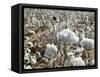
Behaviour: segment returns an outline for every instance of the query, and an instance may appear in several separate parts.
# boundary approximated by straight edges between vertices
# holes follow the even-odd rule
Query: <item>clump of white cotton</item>
[[[29,65],[24,65],[24,69],[31,69],[33,68]]]
[[[75,53],[69,52],[71,53],[67,53],[68,58],[66,59],[64,65],[65,67],[74,66],[85,66],[85,63],[81,57],[79,56],[76,57],[74,54]]]
[[[49,59],[53,59],[55,56],[58,50],[56,45],[52,44],[47,44],[46,47],[47,47],[45,51],[44,57],[45,57]]]
[[[94,48],[94,40],[93,39],[85,38],[83,39],[82,40],[80,43],[81,45],[84,49],[89,49]]]
[[[32,64],[36,64],[37,63],[36,56],[30,56],[31,65]]]
[[[61,40],[61,41],[66,43],[69,44],[71,43],[74,44],[78,43],[79,39],[74,32],[69,29],[63,29],[63,30],[57,33],[57,40]]]

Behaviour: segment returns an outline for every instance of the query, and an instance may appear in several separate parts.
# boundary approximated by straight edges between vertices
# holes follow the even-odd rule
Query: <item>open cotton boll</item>
[[[69,52],[68,51],[67,56],[71,58],[72,56],[73,58],[74,53],[73,52]]]
[[[24,48],[24,53],[30,53],[32,51],[28,48]]]
[[[84,49],[89,49],[94,48],[94,40],[93,39],[85,38],[81,40],[83,41],[80,42],[80,44]]]
[[[67,67],[72,66],[72,62],[70,60],[73,58],[75,58],[74,53],[70,52],[67,53],[67,58],[64,63],[64,67]]]
[[[84,51],[84,48],[82,47],[76,47],[76,49],[72,51],[74,51],[76,53],[80,53]]]
[[[64,63],[64,67],[68,67],[72,66],[72,61],[71,63],[70,58],[75,58],[74,54],[73,56],[68,57],[68,59],[66,59]]]
[[[25,60],[29,61],[29,57],[31,50],[29,48],[25,48],[24,51],[24,60]]]
[[[66,59],[64,65],[65,67],[72,66],[85,66],[85,63],[80,56],[76,57],[75,58],[74,53],[70,53],[72,52],[68,53],[67,54],[68,58]]]
[[[30,57],[31,59],[31,64],[36,64],[37,63],[36,56],[32,56]]]
[[[68,44],[71,43],[73,44],[78,43],[79,39],[74,32],[73,32],[69,29],[63,29],[63,30],[57,33],[57,40],[60,40]]]
[[[89,65],[94,65],[95,64],[95,60],[91,60],[89,63]]]
[[[86,28],[87,31],[91,31],[91,29],[88,25]]]
[[[48,58],[49,59],[53,59],[55,56],[57,52],[57,46],[56,46],[53,44],[47,44],[46,47],[47,47],[45,51],[44,57]]]
[[[83,61],[81,57],[74,57],[76,58],[71,58],[71,61],[70,59],[72,66],[85,66],[85,62]]]
[[[29,57],[30,54],[29,53],[25,53],[24,56],[24,60],[30,61],[28,60],[30,60]]]
[[[27,65],[24,65],[24,69],[31,69],[33,68],[29,65],[25,66]]]
[[[51,43],[51,47],[54,51],[55,52],[57,53],[58,50],[56,45],[52,44]]]

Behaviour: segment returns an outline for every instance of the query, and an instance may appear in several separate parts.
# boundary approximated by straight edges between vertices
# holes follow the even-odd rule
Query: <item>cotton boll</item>
[[[65,61],[64,63],[64,67],[68,67],[72,66],[72,64],[71,59],[76,57],[74,55],[72,56],[73,55],[69,56],[68,57]]]
[[[84,48],[80,46],[79,47],[75,47],[77,48],[72,51],[75,53],[75,56],[80,56],[81,57],[84,50]]]
[[[80,53],[85,49],[83,48],[76,47],[76,50],[73,51],[76,53]]]
[[[37,62],[36,57],[35,56],[31,56],[30,58],[31,60],[31,64],[36,64]]]
[[[81,40],[83,41],[80,42],[80,44],[84,49],[89,49],[94,48],[94,40],[93,39],[85,38]]]
[[[85,66],[85,63],[80,56],[75,57],[74,54],[75,53],[67,53],[68,58],[66,59],[64,65],[65,67],[74,66]]]
[[[27,65],[24,65],[24,69],[31,69],[33,68],[29,65],[25,66]]]
[[[36,54],[40,59],[41,55],[40,52],[36,52]]]
[[[24,53],[30,53],[32,51],[28,48],[24,48]]]
[[[79,39],[74,32],[73,32],[69,29],[63,29],[63,30],[57,33],[57,40],[60,40],[68,44],[72,43],[73,44],[78,43]]]
[[[56,46],[53,44],[47,44],[46,47],[48,48],[46,48],[44,56],[49,59],[53,59],[55,56],[57,52],[57,46]]]
[[[95,60],[91,60],[89,63],[89,65],[94,65],[95,64]]]
[[[30,60],[29,57],[30,54],[26,52],[25,52],[24,56],[24,60],[29,61]]]
[[[56,54],[58,50],[56,45],[52,44],[51,45],[52,50],[53,49]]]
[[[64,67],[68,67],[73,65],[72,64],[70,60],[73,58],[75,58],[74,53],[70,52],[68,53],[67,54],[67,58],[64,63]]]
[[[91,29],[88,25],[86,28],[87,31],[91,31]]]
[[[70,60],[66,59],[64,63],[64,67],[70,67],[71,65],[71,64]]]
[[[81,57],[74,57],[76,58],[71,58],[71,61],[70,59],[72,66],[85,66],[85,62],[83,61]]]
[[[74,53],[72,52],[68,52],[67,55],[69,58],[74,57]]]
[[[53,59],[55,55],[55,52],[51,49],[47,48],[49,49],[46,49],[44,56],[49,59]]]
[[[30,63],[30,57],[29,59],[31,50],[29,48],[25,48],[24,51],[24,61],[25,59],[26,63]]]

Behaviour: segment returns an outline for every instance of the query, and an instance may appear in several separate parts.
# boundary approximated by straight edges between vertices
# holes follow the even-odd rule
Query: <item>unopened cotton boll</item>
[[[89,49],[94,48],[94,40],[93,39],[85,38],[81,40],[83,41],[80,42],[80,44],[84,49]]]
[[[49,59],[53,59],[55,56],[57,52],[57,46],[56,46],[53,44],[47,44],[46,47],[47,47],[45,51],[44,57],[48,58]]]

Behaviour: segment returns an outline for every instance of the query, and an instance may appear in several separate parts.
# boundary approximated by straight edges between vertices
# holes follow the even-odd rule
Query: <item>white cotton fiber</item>
[[[44,56],[49,59],[53,59],[55,56],[57,52],[57,46],[56,46],[53,44],[47,44],[46,47],[48,48],[46,48]]]
[[[74,44],[77,43],[78,43],[79,39],[74,32],[73,32],[69,29],[63,29],[63,30],[57,33],[57,40],[60,40],[64,42],[69,44],[70,43]]]
[[[94,48],[94,40],[93,39],[85,38],[83,39],[82,40],[80,43],[81,45],[84,49],[89,49]]]

